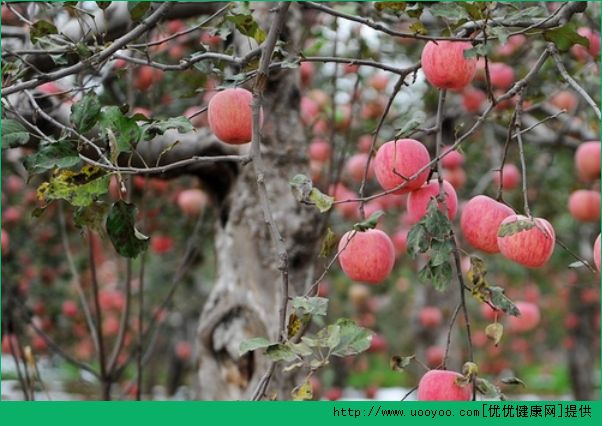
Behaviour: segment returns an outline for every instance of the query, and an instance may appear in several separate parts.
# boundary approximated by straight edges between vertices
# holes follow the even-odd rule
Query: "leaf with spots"
[[[61,170],[54,173],[48,182],[42,183],[37,190],[37,195],[40,200],[47,203],[56,200],[62,199],[67,201],[72,205],[76,207],[85,207],[89,205],[101,196],[107,193],[110,179],[110,175],[101,169],[87,165],[84,165],[80,171],[74,172],[70,170]]]
[[[149,237],[141,233],[135,226],[137,208],[132,204],[126,203],[122,199],[113,204],[106,221],[107,232],[112,243],[117,252],[122,256],[130,258],[135,258],[141,253],[146,250],[149,244]]]

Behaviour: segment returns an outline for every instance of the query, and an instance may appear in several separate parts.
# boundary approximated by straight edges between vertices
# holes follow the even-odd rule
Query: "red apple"
[[[331,401],[336,401],[340,399],[342,397],[343,393],[342,389],[338,388],[332,388],[326,391],[324,397],[325,395],[325,398]]]
[[[568,90],[562,90],[551,97],[550,101],[554,106],[560,109],[563,109],[569,112],[573,112],[577,108],[578,100],[574,93]]]
[[[462,93],[462,103],[466,111],[470,113],[476,113],[480,111],[482,106],[487,100],[487,95],[482,90],[475,88],[471,86],[467,86]]]
[[[510,88],[513,84],[515,79],[514,71],[512,67],[506,64],[502,63],[490,63],[489,66],[490,81],[492,86],[497,89],[506,90]]]
[[[418,385],[417,398],[420,401],[470,401],[472,398],[472,386],[469,384],[462,386],[455,382],[464,376],[456,372],[444,370],[430,370],[422,377]]]
[[[430,306],[425,306],[420,310],[419,315],[419,321],[421,325],[425,328],[434,328],[440,326],[443,320],[443,316],[441,311],[438,307]]]
[[[600,202],[601,200],[599,191],[587,190],[575,190],[570,196],[568,202],[568,208],[570,213],[577,221],[584,222],[600,222]]]
[[[513,164],[505,164],[503,167],[503,188],[507,190],[511,190],[517,188],[521,181],[521,173],[517,167]],[[496,186],[499,186],[500,180],[500,171],[493,171],[492,179]]]
[[[461,89],[468,85],[474,77],[476,70],[476,59],[472,58],[469,59],[464,57],[464,51],[472,48],[472,43],[440,40],[436,42],[430,41],[425,45],[421,55],[421,66],[427,80],[434,86],[441,89]]]
[[[507,217],[503,220],[498,231],[497,242],[501,253],[507,258],[517,263],[530,268],[538,268],[544,265],[549,259],[553,253],[555,242],[555,232],[553,227],[547,220],[540,218],[534,218],[530,219],[524,216],[515,214]],[[528,225],[530,229],[519,229],[512,231],[508,225],[518,227]],[[502,231],[506,229],[505,236]]]
[[[523,34],[520,34],[509,37],[505,43],[501,45],[496,48],[496,54],[500,56],[508,56],[512,55],[512,54],[526,43],[527,39]]]
[[[141,91],[145,91],[149,89],[152,85],[161,81],[163,77],[163,72],[150,66],[141,66],[137,71],[135,78],[134,85],[137,89]]]
[[[426,348],[426,357],[427,365],[433,368],[438,367],[442,365],[445,354],[445,349],[440,346],[434,345]]]
[[[315,68],[312,62],[302,62],[300,65],[300,71],[301,85],[304,87],[308,87],[311,85],[315,72]]]
[[[465,185],[467,178],[463,168],[460,167],[452,169],[443,169],[442,173],[442,177],[452,185],[456,190],[461,189]]]
[[[177,203],[179,207],[184,214],[188,216],[198,216],[204,209],[208,202],[206,193],[199,189],[188,189],[180,192],[177,197]]]
[[[219,47],[222,42],[222,38],[218,35],[216,34],[214,35],[209,32],[204,32],[201,36],[201,43],[207,45],[211,47]]]
[[[388,345],[385,337],[379,334],[373,334],[370,346],[368,350],[370,352],[385,352],[387,349]]]
[[[370,86],[376,90],[381,91],[385,90],[388,84],[389,80],[388,75],[383,72],[378,73],[374,74],[370,80]]]
[[[357,144],[357,148],[358,152],[364,153],[368,153],[370,150],[372,144],[373,138],[371,135],[363,135],[359,137]]]
[[[588,141],[590,142],[585,142],[579,145],[575,153],[575,165],[580,179],[587,182],[596,180],[600,178],[601,162],[601,149],[600,141]]]
[[[329,194],[334,197],[336,201],[341,201],[353,199],[357,199],[359,195],[342,184],[338,184],[331,187],[329,191]],[[346,219],[354,219],[358,217],[358,212],[359,202],[355,201],[351,202],[347,202],[338,204],[335,205],[335,209]]]
[[[189,342],[184,341],[180,341],[176,343],[174,351],[176,356],[181,362],[185,362],[189,361],[192,355],[192,348]]]
[[[406,227],[398,230],[393,234],[392,239],[396,252],[396,254],[399,258],[399,256],[406,253],[407,247],[407,238],[409,231]]]
[[[505,218],[514,214],[513,210],[509,207],[489,197],[482,195],[478,195],[470,200],[465,204],[461,215],[460,224],[461,230],[467,242],[474,247],[487,253],[497,253],[500,251],[497,243],[497,233],[500,225]]]
[[[581,45],[576,44],[571,47],[571,52],[578,60],[585,61],[590,55],[595,58],[599,56],[600,52],[601,43],[600,42],[600,33],[589,28],[585,27],[581,27],[577,31],[579,35],[588,39],[589,43],[589,47],[587,48]]]
[[[209,125],[214,134],[224,143],[236,145],[244,144],[250,142],[252,138],[252,113],[251,104],[253,96],[251,92],[245,89],[239,88],[230,88],[222,91],[214,95],[208,105],[208,117]],[[260,119],[260,123],[264,120]]]
[[[426,215],[429,203],[433,198],[437,198],[440,190],[438,181],[433,179],[419,189],[412,192],[408,195],[407,206],[408,218],[412,223],[416,223]],[[458,202],[456,193],[452,185],[447,181],[443,179],[443,187],[447,208],[447,214],[450,220],[453,220],[457,212],[457,208]],[[444,205],[440,201],[439,205],[440,211],[444,211]]]
[[[173,240],[171,237],[163,235],[155,235],[151,240],[151,248],[154,252],[158,254],[162,254],[171,251],[173,247]]]
[[[196,128],[200,128],[204,127],[208,124],[207,115],[207,111],[199,112],[202,108],[193,106],[188,108],[184,111],[183,115],[190,120],[192,125]]]
[[[69,318],[73,318],[77,316],[78,312],[77,304],[73,301],[71,300],[67,300],[63,302],[62,307],[62,312],[64,316]]]
[[[320,107],[318,103],[309,97],[303,96],[300,101],[300,116],[303,124],[307,125],[311,125],[315,122],[319,115],[320,111]]]
[[[600,273],[601,257],[601,235],[599,234],[594,243],[593,250],[593,259],[597,269]]]
[[[446,147],[442,147],[442,152],[446,154],[441,159],[441,166],[445,168],[452,169],[460,167],[464,164],[464,155],[456,150],[452,150],[451,146]]]
[[[350,157],[345,164],[344,171],[351,180],[359,183],[363,180],[366,167],[369,157],[369,155],[364,153],[359,153]],[[374,175],[374,161],[370,161],[370,164],[368,169],[366,178],[371,179]]]
[[[515,303],[521,314],[517,317],[513,316],[508,316],[507,320],[508,322],[508,329],[513,332],[525,332],[533,330],[539,324],[541,316],[540,315],[540,311],[538,306],[529,302],[519,301]]]
[[[344,273],[352,280],[376,284],[381,282],[389,276],[394,265],[395,259],[395,252],[393,244],[387,234],[380,230],[376,229],[371,229],[363,232],[350,231],[344,234],[339,243],[338,248],[340,254],[338,259]]]
[[[409,177],[410,178],[430,162],[430,156],[427,149],[421,142],[411,139],[399,139],[401,140],[390,141],[382,145],[379,149],[374,159],[374,169],[376,178],[383,189],[390,190],[406,182],[405,186],[394,193],[399,194],[403,194],[418,189],[425,183],[429,173],[428,167],[424,170],[413,180],[408,182]]]
[[[102,331],[103,335],[110,337],[116,336],[119,330],[120,326],[120,322],[115,315],[112,314],[105,317],[102,324]]]

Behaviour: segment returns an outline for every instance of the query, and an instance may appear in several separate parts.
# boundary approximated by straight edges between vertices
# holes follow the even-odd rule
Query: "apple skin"
[[[503,90],[507,90],[513,85],[515,78],[514,71],[512,67],[504,63],[490,63],[489,66],[490,79],[491,85],[495,88]]]
[[[300,113],[301,121],[306,125],[310,125],[314,123],[318,117],[320,113],[320,107],[318,103],[309,97],[303,96],[300,101]]]
[[[321,138],[314,138],[309,146],[309,158],[314,161],[325,162],[330,160],[332,149],[329,143],[325,140]]]
[[[342,184],[332,185],[329,191],[329,195],[333,196],[336,201],[341,201],[351,199],[358,199],[358,194],[344,185]],[[356,219],[359,215],[359,202],[348,202],[335,205],[335,209],[346,219]]]
[[[482,106],[487,100],[487,95],[482,90],[469,86],[462,91],[462,103],[465,110],[470,113],[476,113],[480,111]]]
[[[508,316],[507,319],[508,327],[509,331],[521,333],[531,331],[539,324],[541,317],[539,307],[533,303],[522,301],[518,301],[514,303],[521,313],[518,317],[512,316]]]
[[[447,154],[441,158],[441,166],[450,169],[454,169],[460,167],[464,164],[464,155],[456,150],[452,150],[450,146],[442,148],[442,152]]]
[[[207,204],[208,201],[207,196],[202,190],[198,189],[188,189],[180,192],[177,197],[177,202],[178,206],[185,215],[190,216],[198,216],[203,210]]]
[[[209,125],[213,133],[223,142],[228,144],[237,145],[244,144],[250,142],[252,138],[252,111],[251,107],[252,97],[252,93],[246,89],[238,88],[230,88],[222,91],[214,95],[211,99],[208,106],[208,117]],[[260,123],[263,123],[263,114],[260,115]]]
[[[175,344],[174,352],[177,358],[178,359],[182,362],[188,362],[190,359],[192,355],[192,348],[189,342],[184,341],[180,341]]]
[[[407,249],[407,238],[409,233],[409,229],[405,228],[401,228],[394,233],[392,237],[392,241],[396,250],[396,254],[398,257],[406,253]]]
[[[500,252],[507,258],[517,263],[530,268],[538,268],[543,266],[550,258],[553,252],[555,243],[555,232],[553,227],[547,220],[540,218],[534,218],[535,226],[530,229],[521,231],[514,234],[501,237],[498,233],[497,241]],[[518,221],[529,220],[526,216],[518,215],[512,215],[505,218],[502,222],[500,226]]]
[[[503,167],[503,188],[506,190],[510,190],[514,189],[518,187],[521,181],[521,173],[517,167],[513,164],[505,164]],[[493,171],[492,179],[496,186],[499,186],[500,180],[500,171]]]
[[[601,150],[601,146],[600,141],[588,141],[579,145],[575,153],[575,165],[580,179],[586,182],[594,181],[600,178],[601,158],[600,160]]]
[[[458,167],[451,169],[443,169],[442,174],[443,178],[451,184],[456,190],[461,189],[465,185],[467,178],[466,174],[463,168]]]
[[[338,260],[344,273],[352,280],[374,284],[378,284],[387,278],[390,274],[393,268],[395,260],[395,250],[392,241],[383,231],[376,229],[370,229],[364,232],[350,231],[344,234],[339,243],[338,250],[340,253]]]
[[[302,62],[299,67],[300,71],[301,84],[303,87],[307,87],[311,85],[315,71],[315,66],[310,62]]]
[[[570,196],[568,202],[568,209],[573,218],[581,222],[600,222],[600,200],[601,202],[600,192],[591,190],[575,190]]]
[[[500,225],[505,218],[514,214],[513,210],[509,207],[485,195],[478,195],[469,200],[464,206],[460,220],[460,225],[463,236],[470,245],[478,249],[487,253],[499,253],[497,238],[497,233]]]
[[[162,80],[163,76],[163,72],[150,66],[143,66],[138,69],[136,75],[134,85],[138,90],[145,91],[149,89],[153,84],[158,82]]]
[[[380,185],[385,190],[390,190],[402,184],[415,174],[430,162],[430,156],[427,149],[421,142],[411,139],[401,139],[387,142],[380,147],[374,159],[374,170],[376,178]],[[403,194],[418,189],[426,182],[429,172],[428,167],[418,175],[416,179],[408,183],[402,188],[394,192],[396,194]]]
[[[359,153],[351,156],[347,161],[345,165],[344,170],[347,176],[353,181],[358,183],[362,181],[364,176],[365,169],[369,158],[369,155],[365,153]],[[367,175],[367,179],[371,179],[374,175],[374,162],[370,161]]]
[[[464,376],[456,372],[444,370],[430,370],[422,377],[419,383],[417,393],[417,399],[420,401],[470,401],[472,398],[472,386],[468,384],[464,386],[460,386],[454,382],[456,379]]]
[[[593,259],[597,269],[599,273],[600,272],[601,260],[601,235],[599,234],[594,243],[593,250]]]
[[[437,180],[433,179],[419,189],[412,192],[408,195],[407,206],[408,218],[411,223],[416,223],[426,215],[429,204],[432,198],[436,198],[439,194],[439,184]],[[443,180],[443,188],[445,193],[447,209],[447,215],[450,220],[454,219],[457,213],[458,201],[455,189],[448,181]],[[440,210],[443,211],[444,207],[443,203],[439,203]]]
[[[427,363],[430,367],[434,368],[442,365],[445,354],[445,350],[440,346],[433,345],[427,348],[425,354]]]
[[[447,41],[441,40],[436,43],[429,41],[425,46],[421,55],[421,65],[426,78],[432,86],[442,89],[453,89],[458,90],[463,88],[469,84],[474,77],[476,70],[476,59],[472,58],[468,59],[464,57],[464,51],[472,48],[471,43],[467,42]]]
[[[438,307],[430,306],[425,306],[420,310],[418,319],[421,325],[425,328],[434,328],[440,325],[443,320],[443,316],[441,311]]]
[[[73,318],[77,316],[78,312],[77,304],[73,301],[71,300],[67,300],[63,302],[62,307],[62,312],[64,316],[69,318]]]
[[[555,94],[550,100],[551,104],[555,106],[560,109],[563,109],[569,112],[573,112],[577,108],[578,100],[574,93],[568,90],[562,90]]]
[[[386,73],[377,73],[372,76],[369,83],[371,87],[378,91],[382,91],[386,89],[389,81],[389,79]]]

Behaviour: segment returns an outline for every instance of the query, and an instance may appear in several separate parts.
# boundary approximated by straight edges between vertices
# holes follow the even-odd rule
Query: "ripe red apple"
[[[164,235],[155,235],[151,240],[151,248],[154,252],[158,254],[162,254],[170,251],[173,247],[173,240],[171,237]]]
[[[105,317],[102,324],[102,329],[103,335],[110,337],[116,336],[119,330],[120,326],[120,322],[115,315],[112,314]]]
[[[476,113],[480,111],[483,104],[486,102],[487,96],[482,90],[475,88],[471,86],[467,86],[462,93],[462,103],[466,111],[470,113]]]
[[[339,400],[342,396],[343,392],[341,388],[336,387],[328,390],[324,393],[325,398],[331,401],[335,401]]]
[[[315,68],[312,62],[302,62],[299,67],[300,71],[301,85],[304,87],[308,87],[311,85],[315,72]]]
[[[550,102],[559,109],[563,109],[569,112],[573,112],[577,108],[578,102],[576,95],[572,92],[568,90],[562,90],[554,95],[550,100]]]
[[[538,268],[544,265],[549,259],[553,253],[555,242],[555,232],[553,227],[547,220],[540,218],[534,218],[530,219],[524,216],[515,214],[507,217],[503,220],[498,231],[497,242],[501,253],[507,258],[517,263],[530,268]],[[505,225],[512,224],[518,225],[518,222],[525,223],[530,222],[533,226],[529,229],[520,230],[510,235],[501,236],[500,232]]]
[[[308,126],[314,124],[320,113],[320,107],[318,103],[309,97],[303,96],[300,101],[300,116],[303,123]]]
[[[407,206],[408,218],[412,223],[416,223],[426,215],[429,204],[432,198],[437,198],[439,194],[439,185],[438,180],[434,179],[424,185],[419,189],[412,192],[408,195]],[[453,220],[457,212],[457,208],[458,202],[456,193],[454,187],[447,181],[443,179],[443,186],[447,208],[447,214],[450,220]],[[444,212],[444,207],[443,203],[439,202],[439,209]]]
[[[497,234],[501,222],[507,217],[514,214],[513,210],[509,207],[489,197],[483,195],[479,195],[469,200],[464,206],[461,216],[460,223],[461,230],[467,242],[474,247],[488,253],[498,253]]]
[[[204,127],[208,124],[207,115],[207,111],[199,112],[202,108],[192,106],[188,108],[184,111],[183,115],[190,120],[192,125],[196,128],[200,128]]]
[[[426,348],[426,357],[427,365],[433,368],[438,367],[442,365],[445,354],[445,349],[440,346],[434,345]]]
[[[324,162],[329,161],[332,151],[330,144],[324,139],[320,138],[314,138],[309,146],[309,158],[315,161]]]
[[[217,34],[213,35],[209,32],[204,32],[201,36],[201,43],[207,45],[211,47],[219,47],[222,42],[222,38]]]
[[[456,372],[444,370],[430,370],[422,377],[418,385],[417,398],[420,401],[470,401],[472,398],[472,386],[468,384],[461,386],[456,383],[456,379],[464,377]]]
[[[198,216],[204,209],[208,202],[206,193],[199,189],[188,189],[180,192],[177,197],[177,203],[179,207],[184,214],[188,216]]]
[[[365,168],[369,158],[369,155],[364,153],[358,153],[350,157],[346,162],[344,169],[345,174],[353,181],[358,183],[362,181],[364,177]],[[374,161],[370,161],[368,172],[366,178],[371,179],[374,175]]]
[[[406,253],[407,247],[407,239],[409,231],[407,228],[401,228],[394,233],[392,237],[392,241],[396,250],[396,254],[399,258],[399,256]]]
[[[497,55],[502,56],[508,56],[512,55],[512,54],[526,43],[527,39],[523,34],[520,34],[509,37],[505,43],[497,47],[495,51]]]
[[[371,135],[363,135],[358,138],[357,147],[358,152],[364,153],[368,153],[370,150],[372,144],[373,138]]]
[[[460,167],[464,164],[464,155],[456,150],[452,150],[452,146],[444,147],[443,146],[442,151],[446,155],[441,158],[441,166],[445,168],[452,169]]]
[[[145,91],[149,89],[152,85],[161,81],[163,77],[163,72],[150,66],[141,66],[137,71],[135,78],[134,85],[137,89],[141,91]]]
[[[432,85],[441,89],[461,89],[468,85],[474,77],[476,70],[476,59],[472,58],[468,59],[464,57],[464,51],[472,48],[471,43],[440,40],[436,42],[430,41],[425,45],[421,55],[421,66],[426,78]]]
[[[4,184],[7,194],[18,194],[25,190],[26,185],[23,179],[18,176],[14,175],[10,175],[6,177]]]
[[[483,330],[476,330],[472,335],[472,342],[475,347],[480,348],[484,347],[487,344],[488,338],[486,334]]]
[[[352,74],[356,74],[359,69],[359,65],[357,64],[348,63],[343,65],[343,72],[345,75]]]
[[[517,167],[513,164],[505,164],[503,167],[503,188],[507,190],[511,190],[517,188],[521,181],[521,173]],[[493,171],[492,179],[496,186],[499,186],[500,178],[500,171]]]
[[[345,274],[352,280],[376,284],[386,279],[390,274],[395,262],[395,252],[393,244],[387,234],[380,230],[376,229],[372,229],[362,232],[350,231],[344,234],[339,243],[338,250],[340,253],[338,260]]]
[[[384,352],[387,350],[388,346],[387,342],[385,337],[380,334],[373,334],[370,346],[368,350],[370,352]]]
[[[508,330],[515,332],[525,332],[533,330],[539,323],[541,318],[540,311],[538,306],[529,302],[519,301],[515,303],[521,314],[518,317],[512,316],[507,316],[508,326]]]
[[[570,196],[568,202],[568,208],[570,213],[577,221],[584,222],[600,222],[600,192],[591,190],[575,190]]]
[[[63,302],[62,307],[62,312],[64,316],[69,318],[73,318],[77,316],[78,312],[77,304],[73,301],[71,300],[67,300]]]
[[[456,190],[461,189],[465,185],[467,178],[466,174],[463,168],[459,167],[452,169],[443,169],[442,173],[442,177],[452,185]]]
[[[378,389],[378,387],[373,385],[372,385],[365,388],[364,393],[365,397],[368,399],[374,399],[376,396]]]
[[[180,341],[176,343],[174,350],[176,356],[181,362],[185,362],[189,361],[192,355],[192,348],[189,342],[184,341]]]
[[[385,90],[388,84],[389,80],[388,76],[384,72],[380,72],[373,75],[370,80],[370,86],[376,90],[381,91]]]
[[[353,199],[357,199],[358,194],[348,188],[342,184],[338,184],[331,187],[329,191],[329,195],[333,196],[336,201],[341,201]],[[355,202],[348,202],[337,204],[336,203],[335,208],[345,219],[354,219],[358,217],[358,212],[359,202],[353,201]]]
[[[4,256],[8,254],[9,253],[10,239],[8,232],[6,232],[2,227],[1,232],[1,240],[2,256]]]
[[[600,33],[589,28],[585,27],[581,27],[577,31],[579,35],[588,39],[589,41],[589,47],[587,48],[581,45],[576,44],[571,47],[571,52],[575,57],[577,59],[581,61],[585,61],[590,55],[595,58],[599,56],[601,44],[600,43]]]
[[[425,328],[434,328],[440,325],[443,320],[443,316],[441,311],[438,307],[430,306],[425,306],[420,310],[419,315],[419,321],[421,325]]]
[[[229,144],[238,145],[250,142],[252,139],[252,111],[251,107],[252,97],[252,93],[246,89],[238,88],[231,88],[222,91],[214,95],[211,99],[208,106],[208,117],[209,125],[214,134],[223,142]],[[260,124],[263,122],[263,117],[261,117]]]
[[[597,269],[600,273],[601,257],[601,235],[599,234],[594,243],[593,250],[593,259]]]
[[[490,63],[489,68],[490,80],[492,87],[503,90],[507,90],[513,85],[515,78],[514,71],[512,67],[506,64],[502,63]]]
[[[412,182],[407,180],[430,162],[430,156],[427,149],[421,142],[411,139],[399,139],[401,140],[390,141],[382,145],[379,149],[374,159],[374,169],[376,178],[383,189],[390,190],[406,182],[408,182],[404,187],[394,192],[397,194],[403,194],[418,189],[425,183],[429,173],[428,168],[423,171]]]
[[[601,158],[600,160],[601,152],[601,146],[600,141],[588,141],[590,142],[585,142],[579,145],[575,153],[575,165],[580,179],[587,182],[596,180],[600,178]]]

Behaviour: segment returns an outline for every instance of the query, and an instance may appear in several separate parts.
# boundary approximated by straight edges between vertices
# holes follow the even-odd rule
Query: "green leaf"
[[[33,24],[30,28],[30,34],[31,42],[34,43],[41,38],[49,35],[58,34],[58,31],[54,24],[46,20],[40,20]]]
[[[451,229],[451,224],[448,217],[439,208],[439,203],[433,198],[429,203],[426,215],[421,220],[426,230],[432,237],[441,241],[448,240]]]
[[[132,21],[137,22],[141,20],[149,9],[151,5],[151,2],[139,1],[141,2],[128,2],[128,10]]]
[[[330,227],[326,229],[326,234],[323,239],[321,243],[320,253],[319,256],[322,257],[327,257],[331,255],[334,251],[337,244],[336,236]]]
[[[485,379],[480,377],[475,379],[476,390],[482,394],[487,398],[496,398],[500,397],[501,393],[498,387],[494,385]]]
[[[378,210],[372,214],[369,218],[362,222],[353,225],[353,230],[360,232],[363,232],[370,229],[374,229],[377,226],[379,218],[385,214],[382,210]]]
[[[288,343],[288,344],[292,351],[297,355],[302,357],[306,357],[312,355],[313,351],[310,346],[305,343],[306,342],[301,342],[296,344],[291,342]]]
[[[445,262],[439,265],[435,266],[430,261],[419,271],[418,276],[419,280],[424,283],[431,283],[437,291],[444,291],[448,286],[451,281],[452,275],[452,267],[450,262]]]
[[[446,240],[442,242],[435,240],[433,240],[431,247],[432,252],[430,256],[430,261],[431,265],[437,267],[449,261],[449,257],[453,250],[453,244],[450,240]]]
[[[300,202],[304,202],[308,200],[310,195],[313,188],[312,180],[308,177],[302,174],[296,174],[289,182],[289,184],[296,200]]]
[[[293,389],[291,395],[293,400],[296,401],[311,400],[313,397],[313,391],[311,383],[306,379],[301,385]]]
[[[407,251],[409,255],[415,258],[418,253],[425,253],[429,249],[430,245],[431,239],[427,232],[425,227],[422,223],[418,223],[411,228],[408,234],[407,243]]]
[[[575,261],[568,265],[568,268],[576,269],[579,268],[586,267],[588,266],[585,262],[581,261]]]
[[[12,119],[2,119],[2,148],[12,148],[23,145],[29,141],[30,137],[29,133],[21,123],[16,120]]]
[[[520,385],[524,388],[526,387],[525,383],[520,379],[516,377],[506,377],[508,378],[503,378],[502,377],[501,382],[508,385]]]
[[[430,11],[433,16],[454,20],[466,19],[470,19],[470,17],[466,10],[457,3],[453,2],[441,2],[439,3],[435,3],[429,6],[428,10]]]
[[[131,118],[125,116],[119,107],[115,106],[110,106],[103,109],[100,117],[101,131],[105,137],[108,137],[109,132],[106,130],[111,130],[115,136],[117,154],[124,152],[131,152],[133,146],[137,144],[141,138],[142,132],[135,119]]]
[[[322,316],[327,314],[328,300],[327,298],[317,297],[310,297],[300,296],[293,298],[291,304],[293,308],[302,312],[303,313],[313,315],[322,315]]]
[[[107,203],[100,201],[96,201],[88,206],[75,209],[73,217],[74,222],[77,227],[80,228],[88,227],[94,231],[100,234],[104,232],[103,225],[106,217],[109,211],[109,206]]]
[[[226,20],[233,23],[238,31],[243,35],[248,36],[253,38],[260,44],[265,40],[266,36],[265,32],[261,29],[251,14],[233,14],[226,17]]]
[[[239,346],[239,355],[241,356],[248,352],[256,350],[256,349],[265,348],[273,344],[272,342],[262,337],[256,337],[241,342]]]
[[[491,304],[500,309],[506,313],[513,316],[520,316],[520,310],[516,306],[510,299],[505,296],[504,291],[501,287],[492,286],[490,289],[490,294]]]
[[[276,344],[272,344],[267,347],[266,352],[267,356],[273,361],[290,361],[296,359],[297,355],[293,351],[288,345],[280,343]]]
[[[486,336],[490,339],[493,340],[495,346],[497,346],[501,340],[501,339],[503,335],[504,328],[502,324],[500,323],[495,322],[490,324],[486,326],[485,331]]]
[[[496,26],[498,27],[492,27],[488,29],[489,34],[492,36],[497,38],[501,44],[507,43],[506,42],[510,33],[509,31],[506,27],[500,26]]]
[[[399,12],[403,12],[407,6],[407,2],[399,2],[385,1],[380,2],[375,2],[374,5],[375,9],[379,11],[390,11],[399,14]]]
[[[472,20],[476,21],[484,18],[484,12],[488,6],[483,2],[460,2],[461,6],[465,9],[468,15]]]
[[[56,172],[51,178],[49,182],[44,182],[38,187],[37,194],[39,199],[46,202],[62,199],[67,201],[72,205],[76,207],[85,207],[89,205],[99,197],[107,193],[109,184],[110,176],[104,170],[86,165],[80,171],[76,172],[68,170],[61,170]]]
[[[563,26],[544,31],[543,36],[546,41],[552,42],[555,44],[559,51],[564,52],[568,51],[574,44],[579,44],[586,47],[589,47],[589,40],[577,33],[576,25],[573,23],[569,23]]]
[[[146,123],[141,126],[143,130],[143,140],[149,140],[155,137],[155,136],[164,134],[167,130],[176,129],[180,133],[185,133],[193,131],[194,127],[190,121],[185,116],[178,116],[159,121],[153,121],[149,123]]]
[[[417,34],[424,35],[428,34],[428,30],[427,29],[422,22],[418,21],[417,21],[410,24],[409,29],[410,29],[412,33]],[[411,129],[414,130],[415,127]]]
[[[94,92],[89,92],[78,102],[72,105],[71,110],[71,121],[79,132],[86,132],[94,127],[94,126],[98,121],[100,117],[101,107],[99,100]]]
[[[320,212],[322,213],[326,212],[331,209],[332,205],[335,200],[334,197],[325,194],[316,188],[312,188],[312,189],[309,195],[309,200],[314,203]]]
[[[419,126],[425,122],[426,116],[424,112],[420,111],[415,111],[409,118],[407,113],[399,120],[405,123],[397,132],[395,136],[397,140],[398,139],[403,138],[412,134]]]
[[[499,237],[503,237],[510,236],[523,231],[531,229],[537,225],[534,220],[525,219],[521,219],[516,221],[507,223],[500,225],[497,235]]]
[[[106,221],[106,226],[109,237],[115,249],[122,257],[135,258],[141,253],[146,250],[149,244],[149,237],[144,235],[138,231],[135,225],[137,209],[133,204],[129,204],[122,200],[119,200],[112,206]]]
[[[389,365],[392,370],[395,371],[401,372],[405,370],[405,368],[409,366],[412,360],[415,359],[415,355],[407,356],[405,357],[397,356],[398,355],[391,357]]]
[[[479,56],[483,57],[488,55],[489,54],[491,49],[490,44],[487,45],[483,44],[479,44],[469,49],[464,50],[463,54],[465,58],[475,58]]]
[[[372,340],[372,336],[371,332],[364,328],[357,325],[353,320],[342,318],[334,324],[340,328],[340,338],[338,343],[332,350],[332,355],[340,357],[344,357],[358,354],[367,350],[370,346]]]

